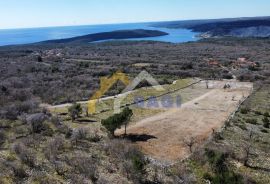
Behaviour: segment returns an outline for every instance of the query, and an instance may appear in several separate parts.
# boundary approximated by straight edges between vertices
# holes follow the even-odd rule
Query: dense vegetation
[[[37,104],[42,103],[57,104],[88,99],[99,87],[99,78],[103,76],[108,76],[117,70],[121,70],[127,73],[132,77],[144,69],[148,71],[158,79],[161,84],[171,82],[176,78],[194,77],[211,78],[232,78],[232,74],[222,67],[214,66],[209,66],[209,61],[216,61],[230,69],[234,66],[234,63],[238,58],[243,57],[250,61],[257,63],[257,67],[244,67],[233,70],[233,72],[239,79],[251,81],[262,80],[266,81],[270,75],[269,70],[269,49],[270,41],[267,39],[214,39],[210,40],[183,44],[175,44],[152,42],[120,42],[85,45],[69,45],[65,46],[61,45],[4,47],[0,48],[0,67],[1,73],[0,78],[1,98],[0,103],[1,107],[0,116],[4,118],[15,119],[24,113],[33,113],[37,111]],[[122,85],[116,85],[108,95],[119,93],[123,87]]]

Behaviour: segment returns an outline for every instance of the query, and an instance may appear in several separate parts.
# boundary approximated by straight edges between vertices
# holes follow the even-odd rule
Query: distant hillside
[[[98,41],[114,39],[123,39],[138,38],[155,37],[168,35],[169,34],[161,31],[151,30],[135,29],[137,30],[122,30],[118,31],[106,32],[99,33],[76,37],[66,39],[50,40],[42,42],[39,43],[86,43]]]
[[[185,28],[190,29],[196,32],[202,33],[201,36],[206,37],[221,37],[225,36],[246,37],[270,37],[270,17],[256,17],[254,18],[243,18],[221,19],[203,20],[181,21],[165,22],[154,24],[155,27],[179,28]]]

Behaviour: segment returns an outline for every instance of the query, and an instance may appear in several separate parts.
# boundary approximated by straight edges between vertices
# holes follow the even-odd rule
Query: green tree
[[[131,109],[127,107],[127,108],[124,109],[122,113],[124,114],[122,114],[123,118],[122,119],[125,126],[125,137],[127,134],[127,127],[129,123],[131,118],[133,115],[133,113]]]
[[[70,116],[72,119],[72,121],[76,120],[82,113],[82,108],[80,104],[75,103],[70,107],[69,107],[68,111]]]
[[[121,128],[122,125],[125,125],[125,136],[126,134],[126,128],[133,114],[132,110],[128,108],[125,108],[121,113],[117,114],[114,115],[106,119],[101,122],[104,127],[108,130],[110,134],[114,137],[115,135],[114,133],[116,129]]]

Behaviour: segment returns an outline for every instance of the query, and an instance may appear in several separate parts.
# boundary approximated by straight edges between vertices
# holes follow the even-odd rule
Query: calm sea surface
[[[8,45],[12,45],[32,43],[48,40],[67,38],[102,32],[106,32],[118,30],[137,29],[160,30],[169,33],[169,35],[165,36],[147,38],[131,39],[128,40],[144,40],[161,41],[175,43],[181,43],[191,41],[195,41],[199,39],[195,37],[198,34],[186,29],[175,29],[159,28],[151,27],[151,23],[137,23],[135,24],[121,24],[101,25],[79,26],[58,27],[40,28],[18,29],[0,30],[0,46]]]

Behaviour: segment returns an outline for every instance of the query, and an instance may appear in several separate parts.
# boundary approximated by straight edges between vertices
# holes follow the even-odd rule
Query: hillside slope
[[[153,25],[156,27],[179,28],[184,28],[193,30],[195,32],[202,33],[201,36],[208,37],[220,37],[224,36],[247,37],[270,37],[270,17],[256,17],[254,18],[244,18],[222,19],[203,20],[183,21],[165,22]]]

